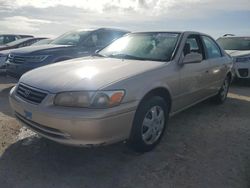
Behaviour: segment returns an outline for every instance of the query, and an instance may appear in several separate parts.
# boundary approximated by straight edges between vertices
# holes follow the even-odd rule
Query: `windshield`
[[[99,55],[107,57],[115,58],[130,59],[141,60],[164,61],[168,61],[170,60],[178,40],[179,34],[175,33],[137,33],[133,34],[129,34],[117,40],[99,52]]]
[[[250,38],[248,37],[237,37],[233,38],[221,38],[216,41],[222,46],[220,47],[222,47],[226,50],[250,50]]]
[[[6,44],[6,46],[14,46],[26,41],[32,39],[30,38],[22,38],[24,39],[19,39],[12,42]]]
[[[88,35],[91,31],[75,31],[73,32],[69,32],[60,36],[52,42],[49,44],[64,45],[73,45],[75,46],[80,44]]]

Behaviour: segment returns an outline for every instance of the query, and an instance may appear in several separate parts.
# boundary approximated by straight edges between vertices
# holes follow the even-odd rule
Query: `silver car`
[[[232,65],[231,59],[217,44],[209,35],[194,32],[144,32],[128,34],[117,40],[102,50],[94,57],[74,59],[39,68],[24,74],[17,85],[10,91],[10,103],[14,111],[16,118],[26,126],[42,136],[60,143],[81,146],[98,146],[122,141],[126,141],[134,150],[141,152],[150,151],[159,143],[163,135],[169,117],[199,102],[212,97],[215,102],[222,103],[226,100],[227,94],[232,77],[231,69]]]
[[[234,65],[233,69],[235,73],[236,79],[250,79],[250,37],[243,37],[233,36],[229,35],[231,36],[225,36],[218,39],[217,41],[224,49],[234,60]]]

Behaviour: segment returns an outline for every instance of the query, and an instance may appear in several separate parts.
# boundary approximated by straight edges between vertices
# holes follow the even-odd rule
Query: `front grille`
[[[22,123],[36,132],[44,135],[49,137],[61,139],[67,139],[69,136],[66,134],[57,129],[56,129],[39,124],[32,121],[24,117],[20,114],[16,112],[15,111],[15,115],[18,120],[22,122]]]
[[[238,71],[241,77],[248,77],[248,71],[249,73],[248,69],[238,69]]]
[[[34,89],[30,87],[26,86],[22,84],[19,84],[16,92],[19,96],[27,101],[38,104],[42,102],[47,95],[47,93],[39,91],[36,89]]]
[[[23,56],[15,55],[11,54],[8,56],[8,60],[10,63],[21,64],[22,64],[26,62],[27,57]]]

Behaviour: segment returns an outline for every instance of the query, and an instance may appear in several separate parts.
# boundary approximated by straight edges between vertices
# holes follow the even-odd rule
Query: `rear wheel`
[[[168,111],[168,105],[166,101],[161,97],[157,96],[154,96],[144,101],[140,104],[138,108],[135,116],[131,133],[130,137],[128,141],[129,146],[134,150],[138,152],[146,152],[152,150],[160,141],[166,127],[169,112]]]
[[[231,81],[229,76],[227,76],[227,77],[224,81],[222,86],[219,91],[217,95],[213,98],[216,103],[219,104],[223,104],[225,101],[226,100],[229,89],[230,83]]]

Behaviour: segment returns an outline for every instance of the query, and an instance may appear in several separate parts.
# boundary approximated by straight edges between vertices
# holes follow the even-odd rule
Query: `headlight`
[[[58,106],[73,107],[78,107],[99,108],[108,108],[116,106],[120,104],[125,94],[126,93],[122,90],[119,90],[115,91],[102,91],[92,92],[94,91],[89,92],[85,91],[81,92],[65,92],[57,94],[54,101],[54,104]]]
[[[250,56],[247,56],[243,57],[238,57],[236,58],[236,62],[243,63],[245,63],[250,62]]]
[[[122,90],[118,90],[120,91],[105,91],[97,92],[92,102],[91,107],[96,108],[107,108],[119,105],[121,102],[125,94],[126,93]]]

